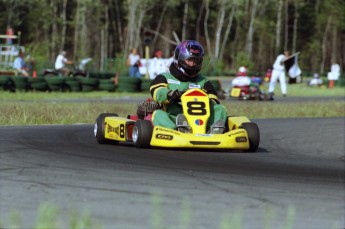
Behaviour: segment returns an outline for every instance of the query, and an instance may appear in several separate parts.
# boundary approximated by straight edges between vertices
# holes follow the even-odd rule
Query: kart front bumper
[[[249,141],[247,132],[243,129],[238,129],[232,130],[222,134],[202,134],[182,133],[178,131],[158,126],[154,127],[150,144],[152,146],[164,147],[177,148],[195,148],[218,149],[236,149],[245,150],[249,149]]]

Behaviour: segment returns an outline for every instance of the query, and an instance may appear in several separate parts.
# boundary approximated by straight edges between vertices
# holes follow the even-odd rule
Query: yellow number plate
[[[234,97],[239,97],[241,92],[241,89],[239,88],[233,88],[231,91],[231,96]]]

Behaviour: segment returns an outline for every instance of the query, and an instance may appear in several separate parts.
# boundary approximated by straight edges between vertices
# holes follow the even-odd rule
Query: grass
[[[81,229],[99,229],[104,228],[93,220],[88,212],[84,212],[81,216],[76,210],[71,210],[69,216],[69,220],[65,220],[61,218],[60,214],[60,210],[55,206],[48,203],[44,203],[39,206],[37,213],[36,222],[31,226],[29,228],[27,224],[24,228],[22,222],[20,213],[17,211],[11,211],[8,216],[9,218],[7,227],[3,222],[0,221],[0,228],[7,228],[18,229],[23,228],[44,229],[60,228]]]
[[[92,218],[89,212],[85,212],[80,215],[76,210],[71,210],[68,215],[68,220],[61,216],[61,211],[54,205],[47,203],[43,203],[38,208],[34,225],[26,225],[25,228],[42,229],[59,228],[82,229],[100,229],[104,227]],[[193,217],[191,204],[188,198],[184,198],[180,207],[178,219],[176,219],[174,225],[169,225],[165,222],[166,218],[164,214],[164,199],[161,193],[155,192],[151,194],[151,202],[152,208],[151,217],[147,220],[152,229],[168,229],[177,228],[184,229],[191,228],[191,220]],[[239,229],[244,228],[245,215],[241,210],[237,210],[234,212],[224,212],[220,217],[219,229],[230,229],[235,228]],[[21,215],[18,211],[11,211],[8,216],[7,226],[3,221],[0,221],[0,228],[9,228],[16,229],[23,228],[23,225]],[[271,206],[267,206],[264,210],[264,216],[263,225],[257,225],[256,228],[270,229],[277,219]],[[279,226],[274,228],[288,229],[292,228],[295,220],[295,210],[292,206],[287,209],[287,214],[285,222],[279,222]]]
[[[112,112],[126,118],[128,114],[135,114],[136,110],[137,102],[126,102],[125,98],[133,97],[145,99],[150,97],[149,93],[120,93],[100,92],[102,91],[84,93],[80,92],[70,93],[54,92],[50,93],[46,92],[22,92],[12,93],[4,91],[0,91],[0,125],[26,125],[49,124],[93,123],[99,114],[105,112]],[[330,102],[296,102],[292,103],[264,102],[233,102],[225,99],[222,103],[227,109],[229,115],[247,116],[249,118],[278,118],[311,117],[341,117],[345,116],[345,101],[328,100]],[[294,85],[289,85],[289,96],[345,96],[345,88],[336,87],[332,89],[322,88],[310,88],[303,84],[298,84]],[[111,102],[104,102],[103,98],[119,98],[119,100]],[[277,87],[277,96],[280,96],[280,91]],[[79,102],[76,100],[83,99]]]
[[[128,114],[135,114],[137,103],[133,103],[113,102],[114,103],[104,102],[95,103],[87,102],[76,103],[56,102],[34,102],[30,103],[22,102],[0,102],[0,125],[26,125],[49,124],[60,124],[93,123],[98,115],[105,112],[112,112],[126,118]],[[280,103],[258,102],[250,102],[224,103],[229,115],[247,116],[249,118],[277,118],[300,117],[340,117],[344,116],[345,110],[345,106],[344,102],[338,102],[335,101],[326,103],[325,102],[313,103],[288,103],[284,104]]]

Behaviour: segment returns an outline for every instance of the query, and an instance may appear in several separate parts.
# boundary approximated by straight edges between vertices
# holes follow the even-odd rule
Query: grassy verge
[[[94,123],[95,119],[100,113],[109,112],[116,113],[120,116],[125,117],[129,114],[135,114],[137,103],[125,103],[121,102],[111,103],[92,103],[88,102],[78,103],[35,102],[31,103],[13,102],[1,102],[0,125],[25,125],[48,124],[63,124],[86,123]],[[260,102],[255,103],[249,102],[235,103],[223,103],[228,111],[229,115],[247,116],[249,118],[277,118],[300,117],[340,117],[344,116],[345,108],[344,102],[338,102],[335,101],[327,103],[323,102],[317,103],[288,103],[284,104],[280,103]]]
[[[50,124],[93,123],[96,118],[100,113],[107,112],[112,112],[124,117],[130,114],[135,114],[137,102],[128,103],[124,101],[114,102],[89,102],[88,99],[119,98],[135,97],[144,99],[150,97],[150,93],[113,93],[100,91],[85,93],[79,92],[71,93],[51,92],[22,92],[12,93],[4,91],[0,91],[0,125],[25,125]],[[312,102],[279,103],[276,101],[272,103],[268,102],[237,102],[236,104],[225,101],[222,103],[227,107],[229,115],[235,115],[246,116],[250,118],[277,118],[300,117],[341,117],[345,115],[345,103],[342,101],[318,102],[310,103]],[[344,88],[336,87],[332,89],[315,87],[308,87],[304,84],[288,85],[289,96],[345,96],[345,92]],[[83,102],[66,102],[72,99],[84,99]],[[280,97],[280,89],[276,87],[276,94]]]
[[[5,223],[0,221],[0,228],[9,228],[18,229],[22,228],[45,229],[59,228],[82,229],[99,229],[104,228],[98,223],[93,220],[88,212],[86,212],[81,215],[75,210],[71,210],[69,214],[69,220],[62,219],[61,212],[58,208],[51,204],[44,203],[40,205],[38,210],[35,224],[30,226],[26,225],[24,226],[22,222],[21,215],[18,211],[11,211],[8,216],[9,217],[8,224],[5,225]]]

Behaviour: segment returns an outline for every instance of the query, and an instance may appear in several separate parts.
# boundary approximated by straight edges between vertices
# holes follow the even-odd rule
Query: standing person
[[[64,76],[68,76],[70,71],[65,65],[66,64],[73,64],[73,61],[69,60],[66,58],[67,52],[65,51],[61,51],[59,55],[57,57],[55,63],[55,69],[59,72],[61,72]]]
[[[131,77],[140,78],[141,76],[139,69],[140,63],[140,56],[137,52],[137,49],[135,48],[133,48],[127,59],[127,65],[129,68],[129,76]]]
[[[14,35],[14,34],[13,30],[11,26],[7,26],[6,35],[10,36]],[[8,45],[12,45],[12,38],[7,38],[6,41],[7,46]]]
[[[18,73],[22,74],[23,76],[28,77],[29,75],[27,70],[28,70],[25,64],[25,62],[23,56],[24,56],[23,52],[19,51],[19,53],[15,60],[14,59],[13,67],[17,72]]]
[[[158,75],[151,83],[150,92],[155,101],[163,105],[164,109],[154,111],[152,119],[154,126],[161,126],[172,129],[176,129],[183,132],[192,132],[187,122],[186,117],[182,114],[182,108],[178,103],[180,100],[181,92],[190,88],[200,88],[206,91],[209,96],[210,100],[211,115],[208,122],[209,133],[214,134],[222,134],[225,129],[225,123],[227,115],[226,109],[220,103],[218,99],[217,94],[211,82],[199,74],[203,65],[204,49],[197,41],[187,40],[180,43],[176,48],[174,54],[174,59],[170,66],[169,71]]]
[[[163,53],[162,52],[161,50],[157,50],[156,52],[155,50],[154,56],[151,60],[150,65],[150,72],[149,70],[150,75],[150,79],[153,79],[159,74],[166,71],[166,68],[165,63],[162,58]]]
[[[280,84],[281,88],[281,91],[284,97],[286,97],[287,93],[286,83],[286,79],[285,70],[284,61],[289,58],[290,54],[289,51],[284,51],[284,54],[280,54],[276,59],[273,65],[273,69],[271,77],[268,91],[270,96],[269,100],[274,100],[273,95],[274,95],[274,91],[277,80],[279,79]]]

